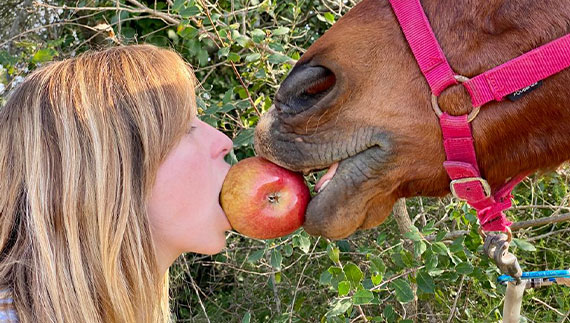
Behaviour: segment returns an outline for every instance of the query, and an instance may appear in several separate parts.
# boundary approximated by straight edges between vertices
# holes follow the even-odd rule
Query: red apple
[[[306,207],[310,199],[310,193],[301,174],[290,171],[260,157],[252,157],[240,161],[231,167],[223,184],[220,198],[222,207],[233,229],[249,237],[261,239],[271,239],[287,235],[299,228],[304,222]]]

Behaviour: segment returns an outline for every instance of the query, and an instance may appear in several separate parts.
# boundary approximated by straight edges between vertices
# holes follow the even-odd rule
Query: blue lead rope
[[[557,278],[570,278],[570,270],[551,270],[547,271],[541,271],[527,272],[523,272],[521,278],[522,280],[539,279],[545,279],[553,281]],[[515,281],[515,279],[508,275],[502,275],[497,278],[499,283],[504,284],[508,282]]]

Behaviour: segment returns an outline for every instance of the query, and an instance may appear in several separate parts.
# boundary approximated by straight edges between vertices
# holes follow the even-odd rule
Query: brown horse
[[[277,93],[274,106],[262,118],[256,130],[255,147],[259,154],[286,168],[307,173],[340,163],[331,181],[313,198],[307,209],[305,228],[308,233],[332,238],[346,237],[356,230],[377,226],[385,220],[398,198],[416,196],[441,196],[448,193],[450,180],[442,165],[445,158],[440,127],[430,104],[430,90],[416,63],[388,1],[384,0],[363,0],[312,45],[298,62]],[[570,0],[491,0],[487,1],[423,0],[422,4],[436,36],[453,70],[470,78],[570,32]],[[482,175],[494,190],[507,180],[523,172],[554,168],[570,158],[570,69],[545,79],[542,86],[514,102],[504,101],[485,104],[472,124],[475,147]],[[467,114],[472,108],[468,94],[462,86],[451,86],[440,95],[439,102],[442,110],[453,115]]]

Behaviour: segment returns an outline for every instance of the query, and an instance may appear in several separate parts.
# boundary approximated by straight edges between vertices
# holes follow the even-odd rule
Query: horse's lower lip
[[[307,208],[304,228],[307,232],[314,235],[319,235],[334,239],[345,237],[357,230],[365,222],[367,211],[363,209],[367,200],[371,197],[367,188],[368,182],[375,179],[380,174],[385,166],[383,162],[377,165],[373,163],[381,161],[380,157],[385,153],[380,147],[374,146],[346,159],[340,161],[334,177],[328,184],[326,190],[322,188],[312,199]]]

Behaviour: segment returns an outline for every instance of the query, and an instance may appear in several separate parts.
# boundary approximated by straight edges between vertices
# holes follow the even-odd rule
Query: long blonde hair
[[[145,206],[159,165],[188,128],[196,112],[193,72],[176,52],[147,45],[136,45],[108,49],[53,63],[35,71],[11,94],[5,106],[0,109],[0,289],[9,288],[12,293],[21,322],[168,322],[168,278],[158,273],[153,243]]]

